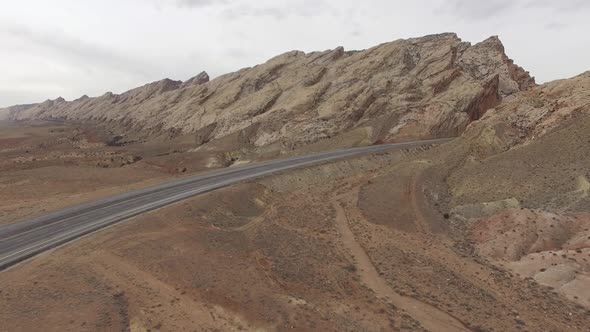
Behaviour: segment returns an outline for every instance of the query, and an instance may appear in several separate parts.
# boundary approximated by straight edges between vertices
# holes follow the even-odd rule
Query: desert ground
[[[443,146],[405,150],[330,163],[256,180],[208,193],[135,218],[46,253],[0,273],[0,313],[3,329],[10,331],[48,330],[59,331],[179,331],[183,330],[336,331],[587,331],[590,322],[589,299],[590,219],[587,210],[587,162],[578,154],[587,150],[588,120],[575,118],[537,142],[480,161],[462,162],[470,151],[479,150],[485,142],[457,140]],[[109,147],[110,136],[82,126],[50,123],[2,125],[2,222],[8,223],[49,210],[208,169],[211,157],[188,153],[166,154],[182,145],[147,144]],[[564,141],[576,146],[569,155],[559,150]],[[580,170],[565,179],[563,167]],[[563,157],[553,164],[552,148]],[[488,181],[472,182],[484,172]]]
[[[192,174],[240,163],[229,154],[214,148],[209,151],[189,152],[186,145],[192,143],[184,137],[171,141],[154,141],[118,146],[114,135],[102,126],[71,124],[55,121],[37,121],[21,123],[0,120],[0,224],[5,224],[74,204],[156,184],[183,175]],[[263,161],[264,156],[258,158]]]

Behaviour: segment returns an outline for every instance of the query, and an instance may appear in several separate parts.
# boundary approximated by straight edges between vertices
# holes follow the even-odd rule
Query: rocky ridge
[[[586,117],[590,112],[590,70],[574,77],[549,82],[516,95],[511,96],[489,112],[479,121],[470,125],[465,134],[466,139],[481,143],[491,149],[487,154],[493,154],[510,148],[517,145],[529,143],[547,134],[577,116]]]
[[[507,57],[498,38],[492,37],[474,45],[462,41],[453,32],[385,43],[363,51],[346,51],[341,47],[329,51],[308,53],[293,51],[275,57],[263,64],[221,76],[213,80],[204,72],[185,82],[164,79],[120,94],[107,93],[97,98],[82,97],[69,103],[61,98],[19,109],[8,109],[9,118],[16,120],[39,119],[57,119],[79,121],[96,121],[118,127],[121,133],[140,140],[160,135],[168,136],[194,135],[196,145],[231,136],[238,138],[238,148],[253,150],[262,147],[283,151],[301,145],[329,139],[340,140],[345,136],[349,145],[364,145],[385,141],[454,136],[462,132],[471,121],[478,119],[489,109],[495,107],[502,99],[535,86],[534,79]]]

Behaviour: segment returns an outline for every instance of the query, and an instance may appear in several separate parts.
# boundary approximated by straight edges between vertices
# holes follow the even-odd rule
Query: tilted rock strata
[[[569,119],[575,116],[587,116],[590,112],[590,71],[571,78],[553,81],[511,96],[485,114],[480,121],[471,124],[467,129],[464,136],[469,141],[479,150],[477,154],[482,158],[507,150],[515,146],[529,143],[553,131]]]
[[[294,51],[273,58],[263,64],[221,76],[211,81],[205,72],[184,83],[167,79],[142,86],[119,95],[108,93],[96,98],[84,97],[69,103],[63,100],[47,101],[24,110],[11,112],[12,119],[60,119],[82,121],[89,120],[116,123],[122,126],[124,132],[146,137],[166,132],[176,135],[194,133],[198,145],[233,134],[239,136],[241,144],[257,147],[279,144],[288,146],[311,143],[355,131],[359,132],[354,144],[369,144],[382,141],[454,136],[461,132],[471,121],[479,118],[503,98],[535,86],[534,79],[508,59],[498,38],[493,37],[474,45],[460,40],[455,34],[447,33],[385,43],[363,51],[345,51],[342,47],[323,52],[306,53]]]

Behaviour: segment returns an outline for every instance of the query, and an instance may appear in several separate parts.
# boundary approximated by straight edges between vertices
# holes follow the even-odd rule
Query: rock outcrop
[[[551,132],[560,126],[566,121],[580,116],[584,118],[590,115],[590,70],[575,77],[549,82],[506,98],[502,103],[487,111],[480,121],[470,124],[464,135],[467,141],[479,146],[482,158],[507,150],[515,146],[529,143]]]
[[[210,79],[208,74],[204,71],[186,81],[181,84],[180,88],[185,88],[194,85],[199,85],[203,84],[208,83]]]
[[[308,53],[292,51],[273,58],[263,64],[221,76],[211,81],[205,71],[185,82],[166,80],[151,83],[118,95],[109,93],[96,98],[82,98],[69,102],[61,100],[47,101],[26,109],[10,112],[10,117],[17,120],[36,119],[56,119],[107,122],[120,125],[123,132],[141,139],[161,134],[168,137],[185,134],[196,134],[195,144],[201,144],[232,135],[239,137],[239,141],[253,149],[273,145],[281,149],[328,139],[336,140],[346,135],[349,144],[371,144],[375,142],[453,136],[462,132],[471,121],[478,119],[489,109],[495,107],[501,99],[535,86],[534,79],[508,59],[498,38],[493,37],[474,45],[460,40],[453,32],[385,43],[363,51],[346,51],[341,47],[329,51]]]

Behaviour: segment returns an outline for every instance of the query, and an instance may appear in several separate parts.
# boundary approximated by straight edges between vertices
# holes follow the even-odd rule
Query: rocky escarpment
[[[10,117],[17,120],[34,119],[56,119],[106,122],[118,125],[123,133],[143,139],[155,135],[195,135],[195,144],[199,145],[230,136],[237,137],[241,148],[277,147],[281,150],[324,140],[346,140],[348,145],[371,144],[375,142],[458,135],[472,121],[479,118],[503,98],[536,85],[534,79],[507,57],[499,38],[493,37],[474,45],[462,41],[455,34],[447,33],[385,43],[363,51],[346,51],[341,47],[329,51],[308,53],[292,51],[273,58],[263,64],[221,76],[211,81],[205,72],[186,82],[164,80],[148,84],[119,95],[108,93],[96,98],[85,97],[69,102],[59,99],[38,104],[26,109],[10,112]]]
[[[470,142],[475,154],[483,158],[508,150],[516,146],[528,144],[554,131],[566,123],[585,120],[590,113],[590,70],[572,78],[552,81],[506,98],[502,103],[489,110],[480,121],[470,124],[464,134],[465,139]]]

